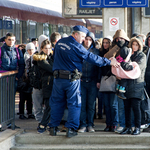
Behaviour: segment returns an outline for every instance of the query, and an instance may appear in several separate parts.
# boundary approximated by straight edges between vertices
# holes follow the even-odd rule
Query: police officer
[[[82,68],[82,64],[83,60],[85,60],[96,65],[100,67],[103,66],[109,65],[118,66],[118,64],[114,58],[111,58],[111,61],[106,58],[100,57],[86,50],[82,45],[82,43],[85,39],[87,32],[88,34],[88,29],[83,26],[74,26],[72,36],[60,39],[55,46],[54,51],[54,65],[53,63],[54,78],[52,94],[50,100],[51,113],[50,124],[49,123],[50,129],[50,135],[55,136],[57,132],[57,126],[59,126],[61,120],[64,113],[64,109],[66,108],[66,103],[68,107],[68,117],[67,121],[65,125],[67,128],[66,136],[71,137],[77,135],[77,131],[76,131],[79,126],[79,122],[81,106],[80,84],[80,80]]]

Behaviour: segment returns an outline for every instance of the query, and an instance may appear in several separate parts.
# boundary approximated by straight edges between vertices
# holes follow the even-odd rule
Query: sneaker
[[[118,127],[115,131],[117,133],[121,133],[124,129],[124,127],[120,127],[122,126]]]
[[[42,133],[41,134],[46,131],[46,127],[42,125],[40,125],[38,129],[38,133]]]
[[[67,128],[63,125],[61,131],[62,132],[66,132]]]
[[[35,116],[33,114],[29,114],[28,117],[28,119],[35,119]]]
[[[103,130],[106,132],[111,131],[111,126],[105,126],[107,127]]]
[[[116,130],[116,126],[111,126],[111,132],[115,132]]]
[[[19,116],[20,117],[18,118],[23,120],[28,118],[22,114],[20,114]]]
[[[122,99],[127,99],[124,94],[125,93],[119,92],[117,96]]]
[[[119,91],[119,92],[123,93],[127,92],[125,90],[125,87],[120,86]]]
[[[92,133],[95,132],[94,128],[91,126],[88,127],[88,132]]]
[[[79,133],[83,133],[86,132],[86,127],[81,127],[78,131]]]

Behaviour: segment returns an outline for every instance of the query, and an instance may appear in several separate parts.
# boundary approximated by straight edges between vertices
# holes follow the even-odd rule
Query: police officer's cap
[[[38,41],[38,38],[32,38],[31,41],[33,42],[34,41]]]
[[[85,27],[80,25],[76,25],[78,26],[74,26],[73,29],[74,31],[78,31],[83,32],[86,34],[87,34],[89,30]]]

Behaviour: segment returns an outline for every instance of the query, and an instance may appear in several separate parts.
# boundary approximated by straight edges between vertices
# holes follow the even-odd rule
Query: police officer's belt
[[[56,70],[53,72],[54,78],[68,79],[69,80],[73,81],[81,78],[82,74],[83,73],[78,72],[78,71],[76,68],[73,72],[65,70]]]

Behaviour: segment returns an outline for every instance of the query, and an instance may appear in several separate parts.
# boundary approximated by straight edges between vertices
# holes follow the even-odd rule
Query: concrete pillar
[[[141,19],[142,25],[142,29],[141,33],[147,35],[148,32],[150,32],[150,19],[145,17],[142,17],[142,21]]]
[[[106,35],[111,35],[112,37],[115,33],[115,31],[110,31],[109,24],[110,26],[109,18],[111,17],[115,17],[119,18],[119,29],[124,29],[127,33],[127,27],[128,29],[127,22],[127,10],[124,10],[127,8],[103,8],[102,12],[103,16],[103,37],[108,36]]]
[[[132,11],[134,11],[132,15],[133,15],[132,18],[132,24],[133,22],[132,29],[132,34],[135,33],[136,33],[140,34],[142,29],[141,15],[141,8],[136,7],[132,9],[134,10]]]

